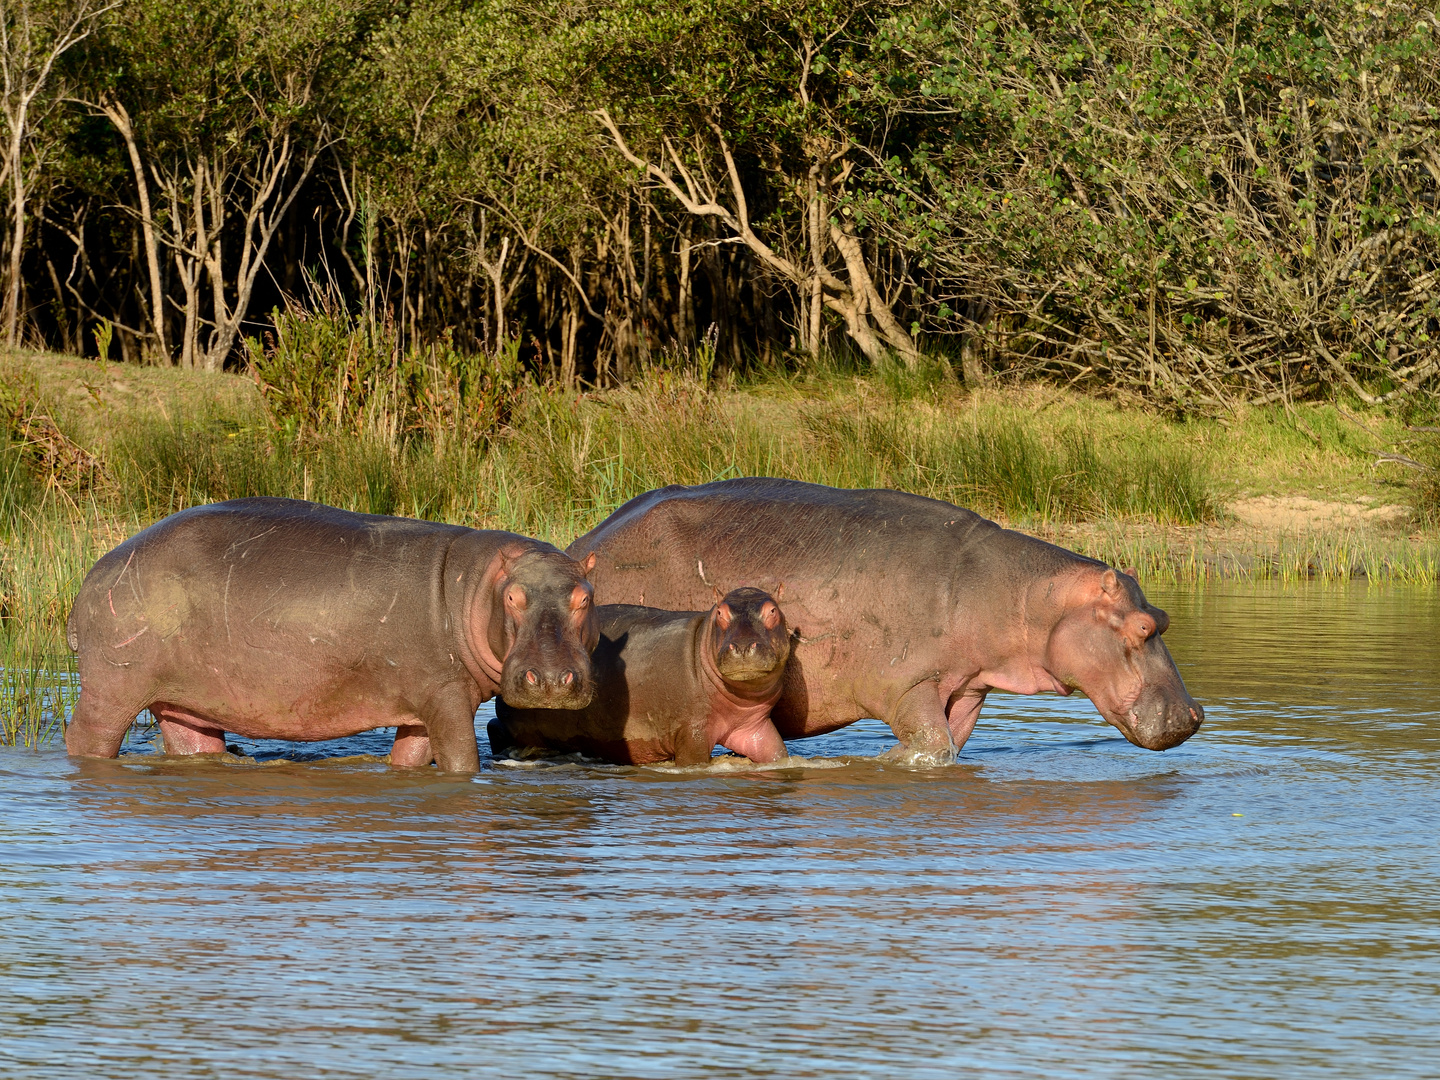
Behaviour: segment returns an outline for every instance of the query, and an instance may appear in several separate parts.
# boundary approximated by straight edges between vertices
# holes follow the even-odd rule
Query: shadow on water
[[[473,779],[387,768],[388,732],[318,747],[236,741],[241,754],[198,762],[153,755],[142,731],[119,762],[69,762],[60,750],[1,752],[0,882],[0,1061],[16,1074],[268,1077],[685,1076],[1431,1076],[1440,1051],[1434,1018],[1440,975],[1440,812],[1440,603],[1433,592],[1246,589],[1156,596],[1172,615],[1171,646],[1208,719],[1197,738],[1161,755],[1131,747],[1082,701],[996,695],[956,767],[908,771],[873,760],[894,739],[873,721],[790,746],[797,758],[764,770],[722,761],[709,771],[619,768],[572,762],[513,767],[489,761]]]

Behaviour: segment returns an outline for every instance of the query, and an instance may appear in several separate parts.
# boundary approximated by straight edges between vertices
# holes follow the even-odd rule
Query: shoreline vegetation
[[[1143,585],[1234,579],[1290,582],[1371,579],[1434,586],[1440,578],[1440,534],[1423,464],[1435,461],[1432,435],[1376,407],[1341,403],[1239,407],[1225,417],[1169,417],[1128,398],[1105,399],[1035,382],[966,389],[945,366],[853,368],[838,360],[795,371],[714,374],[713,358],[693,351],[663,357],[626,387],[587,393],[533,382],[503,352],[467,369],[433,352],[370,348],[371,339],[315,315],[266,353],[253,346],[246,375],[120,364],[42,353],[0,353],[0,689],[0,743],[34,745],[56,737],[75,690],[63,626],[81,577],[99,555],[158,519],[197,503],[255,495],[307,498],[364,512],[415,516],[520,532],[564,545],[629,498],[657,486],[767,473],[844,487],[896,487],[961,504],[1007,525],[1139,573]]]

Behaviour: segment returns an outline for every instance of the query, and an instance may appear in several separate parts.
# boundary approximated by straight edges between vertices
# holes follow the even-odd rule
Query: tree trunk
[[[25,192],[21,154],[26,120],[25,108],[22,108],[12,130],[9,151],[11,164],[12,196],[12,222],[8,272],[3,311],[7,346],[13,349],[17,345],[18,333],[21,268],[25,227]]]
[[[204,361],[207,370],[221,370],[238,338],[240,324],[248,312],[255,282],[263,265],[273,238],[311,172],[323,146],[307,149],[286,191],[285,181],[298,152],[287,135],[269,146],[262,158],[265,164],[258,174],[251,177],[252,196],[241,235],[240,257],[235,279],[235,301],[233,307],[226,306],[224,295],[224,268],[220,239],[224,223],[223,186],[215,175],[210,178],[212,243],[213,255],[206,259],[215,299],[215,331]],[[416,320],[411,318],[412,332],[416,331]]]
[[[100,107],[122,136],[137,186],[141,226],[150,284],[150,317],[159,353],[169,362],[170,356],[165,329],[164,292],[162,287],[158,246],[147,181],[130,116],[119,102],[102,101]]]

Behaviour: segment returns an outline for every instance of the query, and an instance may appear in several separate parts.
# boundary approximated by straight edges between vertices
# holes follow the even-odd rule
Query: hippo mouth
[[[744,683],[759,681],[773,676],[780,666],[773,657],[765,658],[751,656],[740,658],[732,657],[722,658],[717,664],[717,669],[727,681]]]
[[[570,670],[554,673],[540,673],[530,670],[502,680],[501,696],[513,708],[528,709],[581,710],[590,705],[594,697],[594,684],[581,673]]]

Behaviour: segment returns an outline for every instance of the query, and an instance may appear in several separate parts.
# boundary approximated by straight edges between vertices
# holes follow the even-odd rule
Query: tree
[[[5,137],[0,146],[0,187],[8,180],[10,202],[8,260],[1,313],[7,345],[14,347],[18,336],[22,260],[26,238],[26,203],[31,175],[44,165],[40,157],[32,155],[27,168],[26,151],[33,143],[33,132],[62,96],[55,85],[55,67],[60,58],[92,33],[100,19],[118,6],[119,0],[105,5],[96,0],[7,0],[0,8],[0,77],[4,77],[0,109],[5,125]]]

